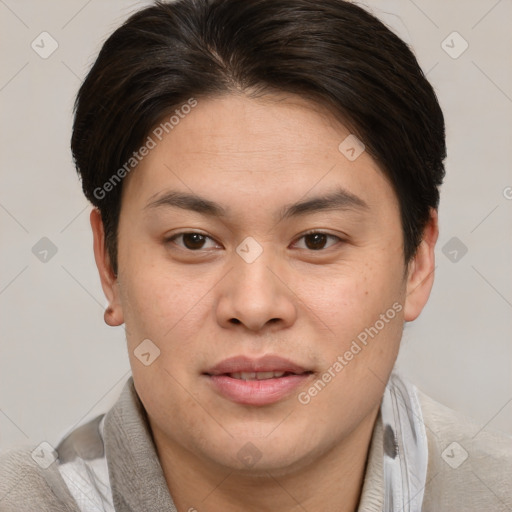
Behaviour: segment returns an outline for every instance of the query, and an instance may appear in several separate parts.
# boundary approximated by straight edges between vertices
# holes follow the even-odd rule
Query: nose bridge
[[[236,294],[240,297],[247,295],[253,298],[251,302],[255,305],[260,302],[270,303],[279,292],[276,286],[274,273],[270,270],[275,262],[270,244],[260,244],[249,237],[236,248],[236,255],[233,259],[234,269],[234,289]]]
[[[242,323],[251,330],[261,329],[270,320],[273,324],[278,320],[287,325],[295,319],[295,308],[290,292],[279,276],[277,259],[273,253],[270,244],[261,244],[248,236],[236,249],[236,254],[233,254],[233,266],[228,279],[224,285],[218,308],[219,321],[224,324]]]

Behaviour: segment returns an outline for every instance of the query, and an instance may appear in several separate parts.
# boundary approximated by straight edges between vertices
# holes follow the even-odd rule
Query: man
[[[416,319],[427,302],[434,278],[434,250],[438,234],[437,213],[445,153],[444,120],[434,92],[407,46],[380,22],[358,6],[339,0],[185,0],[154,5],[135,14],[107,40],[78,94],[71,147],[85,194],[94,206],[91,216],[96,264],[109,305],[104,320],[111,326],[125,325],[132,375],[112,410],[72,432],[56,449],[56,460],[43,469],[30,452],[16,451],[3,458],[0,510],[139,511],[414,511],[505,510],[512,505],[512,444],[506,436],[485,431],[429,398],[393,371],[405,322]]]

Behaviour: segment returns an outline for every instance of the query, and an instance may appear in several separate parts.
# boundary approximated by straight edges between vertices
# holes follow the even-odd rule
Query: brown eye
[[[305,236],[306,245],[309,249],[316,250],[321,249],[324,247],[327,240],[327,236],[322,233],[316,233],[310,234]]]
[[[183,235],[183,243],[187,248],[192,250],[196,249],[200,249],[203,247],[206,237],[198,233],[188,233]]]
[[[307,233],[298,239],[303,241],[303,247],[298,247],[300,248],[307,249],[313,251],[319,251],[328,248],[337,241],[342,241],[339,237],[326,233],[320,232],[310,232],[312,233]],[[328,244],[330,239],[334,240],[334,243]]]
[[[185,233],[180,233],[173,236],[168,239],[167,242],[171,242],[183,249],[191,251],[197,251],[210,248],[212,247],[205,247],[205,244],[209,241],[214,242],[210,237],[200,233],[194,232],[183,232]]]

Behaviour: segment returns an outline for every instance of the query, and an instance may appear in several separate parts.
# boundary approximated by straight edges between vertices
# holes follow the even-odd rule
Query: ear
[[[418,317],[428,300],[434,281],[435,257],[435,246],[439,234],[437,210],[430,208],[430,218],[423,232],[422,239],[416,253],[408,265],[408,271],[404,312],[404,320],[408,322],[414,320]]]
[[[99,274],[103,291],[110,305],[105,312],[104,317],[105,323],[111,326],[120,326],[124,321],[119,295],[118,281],[113,271],[108,253],[106,249],[104,227],[100,212],[96,207],[91,211],[90,220],[93,236],[94,244],[93,242],[95,260]]]

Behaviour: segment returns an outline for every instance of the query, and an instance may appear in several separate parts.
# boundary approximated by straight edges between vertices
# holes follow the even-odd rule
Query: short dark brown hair
[[[71,147],[86,197],[100,210],[105,229],[106,244],[113,269],[117,275],[117,231],[121,202],[122,183],[105,188],[117,171],[123,168],[163,116],[193,98],[213,97],[231,92],[257,94],[276,92],[293,93],[329,108],[364,144],[390,181],[399,200],[404,241],[404,256],[406,263],[415,254],[432,208],[438,209],[440,187],[445,173],[443,162],[446,156],[444,119],[434,91],[407,45],[380,21],[362,8],[343,0],[178,0],[170,3],[159,2],[134,14],[107,39],[77,95]],[[119,182],[126,173],[118,173]]]

